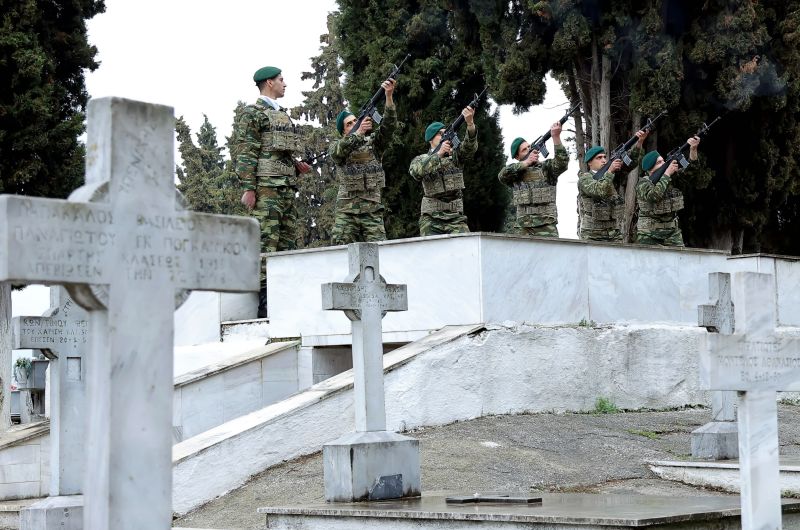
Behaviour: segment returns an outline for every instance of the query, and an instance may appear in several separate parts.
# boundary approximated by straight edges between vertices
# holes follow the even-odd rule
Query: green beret
[[[642,159],[641,166],[644,171],[648,171],[652,169],[660,155],[656,150],[647,153]]]
[[[596,156],[601,153],[605,153],[605,149],[601,146],[595,146],[586,151],[584,159],[585,163],[589,162]]]
[[[512,158],[515,158],[517,154],[518,150],[520,146],[525,140],[521,137],[517,137],[511,144],[511,145],[510,149]]]
[[[430,142],[433,137],[441,130],[447,128],[444,124],[440,122],[433,122],[426,128],[425,132],[424,137],[426,141]]]
[[[253,78],[256,84],[264,80],[272,79],[276,77],[281,73],[281,69],[271,66],[266,66],[259,69],[254,73]]]
[[[354,115],[346,109],[341,111],[338,115],[336,119],[336,127],[339,133],[343,135],[344,125],[344,120],[349,116]]]

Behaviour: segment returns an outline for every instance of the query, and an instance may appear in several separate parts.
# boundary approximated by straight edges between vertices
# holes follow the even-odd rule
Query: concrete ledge
[[[299,341],[290,341],[288,342],[278,342],[259,347],[243,353],[180,375],[174,379],[174,384],[176,389],[189,384],[227,371],[247,363],[255,361],[269,356],[289,348],[295,348],[299,345]]]
[[[0,450],[12,447],[19,445],[23,445],[30,441],[38,438],[44,435],[49,434],[50,424],[49,420],[13,426],[6,431],[0,434]]]
[[[661,478],[696,486],[718,488],[731,493],[740,493],[740,485],[739,462],[734,460],[727,460],[723,461],[653,461],[648,464],[651,470]],[[780,457],[780,463],[779,467],[781,495],[796,497],[800,496],[800,457]]]
[[[581,529],[638,528],[643,527],[693,529],[741,529],[739,499],[735,497],[686,498],[636,495],[544,494],[541,505],[447,505],[444,496],[425,496],[421,498],[394,502],[310,505],[306,506],[258,508],[258,512],[265,515],[270,529],[286,530],[300,528],[307,530],[351,530],[367,528],[390,528],[394,530],[429,529],[455,530],[480,529],[524,530],[557,528],[563,530]],[[800,501],[786,500],[783,507],[783,522],[786,527],[794,527],[800,520]]]

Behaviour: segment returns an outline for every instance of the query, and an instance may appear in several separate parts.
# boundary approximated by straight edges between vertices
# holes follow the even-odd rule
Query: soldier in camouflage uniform
[[[372,134],[373,123],[370,117],[365,117],[357,131],[350,133],[357,120],[355,116],[347,110],[343,110],[336,119],[337,130],[344,137],[331,143],[328,153],[335,164],[339,186],[335,210],[335,218],[332,233],[332,243],[338,245],[359,242],[370,242],[386,240],[383,216],[384,207],[381,203],[381,190],[385,185],[385,175],[381,165],[375,154],[375,150],[382,152],[395,129],[397,119],[393,96],[395,80],[389,79],[382,84],[386,99],[384,117],[377,131]]]
[[[531,151],[530,144],[522,138],[516,138],[511,145],[511,155],[518,161],[503,167],[498,176],[499,180],[512,188],[512,200],[516,208],[516,221],[514,227],[514,232],[535,236],[558,237],[557,224],[556,187],[558,176],[567,169],[569,161],[568,153],[562,144],[560,137],[562,126],[560,122],[555,122],[550,129],[554,147],[554,159],[539,163],[539,152],[535,150]]]
[[[660,168],[666,162],[657,151],[651,151],[642,158],[642,168],[645,172],[637,184],[637,198],[639,202],[639,217],[637,229],[637,243],[641,244],[684,247],[684,243],[678,221],[678,211],[684,208],[684,199],[680,190],[671,185],[675,176],[679,170],[679,165],[677,161],[672,161],[664,174],[657,183],[653,184],[649,178],[650,173]],[[689,161],[695,161],[699,159],[697,148],[700,142],[700,138],[696,136],[686,140],[690,146]],[[691,164],[686,172],[690,172],[699,164]]]
[[[415,157],[410,164],[409,173],[415,180],[423,182],[423,194],[419,224],[421,236],[469,232],[466,215],[464,215],[463,197],[464,181],[462,167],[463,162],[472,159],[477,149],[477,131],[474,121],[474,108],[467,107],[461,112],[467,124],[467,135],[458,149],[454,150],[450,141],[445,141],[436,154],[428,153]],[[433,122],[426,129],[424,136],[429,143],[432,151],[438,146],[446,126],[440,122]]]
[[[578,179],[580,223],[580,239],[599,241],[614,241],[621,242],[623,238],[621,228],[624,221],[624,199],[618,195],[614,182],[616,176],[624,177],[630,170],[625,170],[622,159],[615,160],[603,176],[599,180],[594,180],[594,174],[607,163],[607,156],[603,147],[599,146],[594,146],[586,152],[584,159],[588,166],[589,170],[580,174]],[[641,130],[636,133],[638,140],[629,154],[632,161],[631,167],[638,165],[643,153],[642,146],[649,132]]]
[[[233,133],[231,154],[236,173],[244,191],[241,201],[259,222],[261,229],[261,253],[295,249],[296,218],[295,199],[297,190],[296,181],[299,174],[308,172],[312,168],[306,163],[297,161],[292,157],[301,152],[301,139],[295,126],[286,112],[275,101],[284,95],[286,86],[279,68],[268,66],[257,70],[253,77],[261,95],[255,104],[247,106],[237,117]],[[261,270],[261,292],[258,316],[265,316],[265,271]]]

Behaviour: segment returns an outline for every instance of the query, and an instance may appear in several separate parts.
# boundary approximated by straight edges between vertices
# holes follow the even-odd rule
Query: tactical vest
[[[300,137],[295,126],[285,112],[276,110],[270,107],[263,110],[269,121],[269,128],[262,132],[260,156],[258,163],[256,176],[281,176],[295,178],[295,170],[292,155],[299,152],[301,148]]]
[[[447,165],[422,178],[423,189],[425,197],[433,197],[447,192],[461,190],[465,188],[463,174],[462,170],[453,164],[445,162]]]
[[[522,182],[514,185],[512,189],[512,202],[516,207],[516,215],[517,219],[530,215],[541,217],[553,217],[557,222],[556,191],[556,186],[549,184],[540,168],[529,167],[524,171]]]
[[[339,186],[337,199],[348,199],[359,198],[380,203],[382,189],[385,185],[385,173],[379,161],[375,158],[372,147],[372,136],[367,136],[366,143],[349,156],[344,167],[340,167],[338,173]]]
[[[684,198],[682,192],[678,189],[670,186],[665,193],[664,197],[659,201],[654,203],[646,201],[640,201],[640,217],[659,217],[666,216],[671,214],[673,217],[677,216],[677,212],[684,208]]]
[[[624,201],[618,196],[606,199],[595,199],[590,197],[580,196],[581,215],[580,222],[581,230],[597,230],[620,229],[620,223],[624,216]]]

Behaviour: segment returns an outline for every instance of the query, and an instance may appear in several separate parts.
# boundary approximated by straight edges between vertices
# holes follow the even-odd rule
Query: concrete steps
[[[653,461],[648,464],[651,470],[661,478],[696,486],[715,488],[732,493],[739,493],[740,488],[739,465],[738,460],[727,460],[723,461]],[[780,483],[782,496],[789,496],[796,497],[800,496],[800,457],[794,456],[790,457],[780,457]]]

